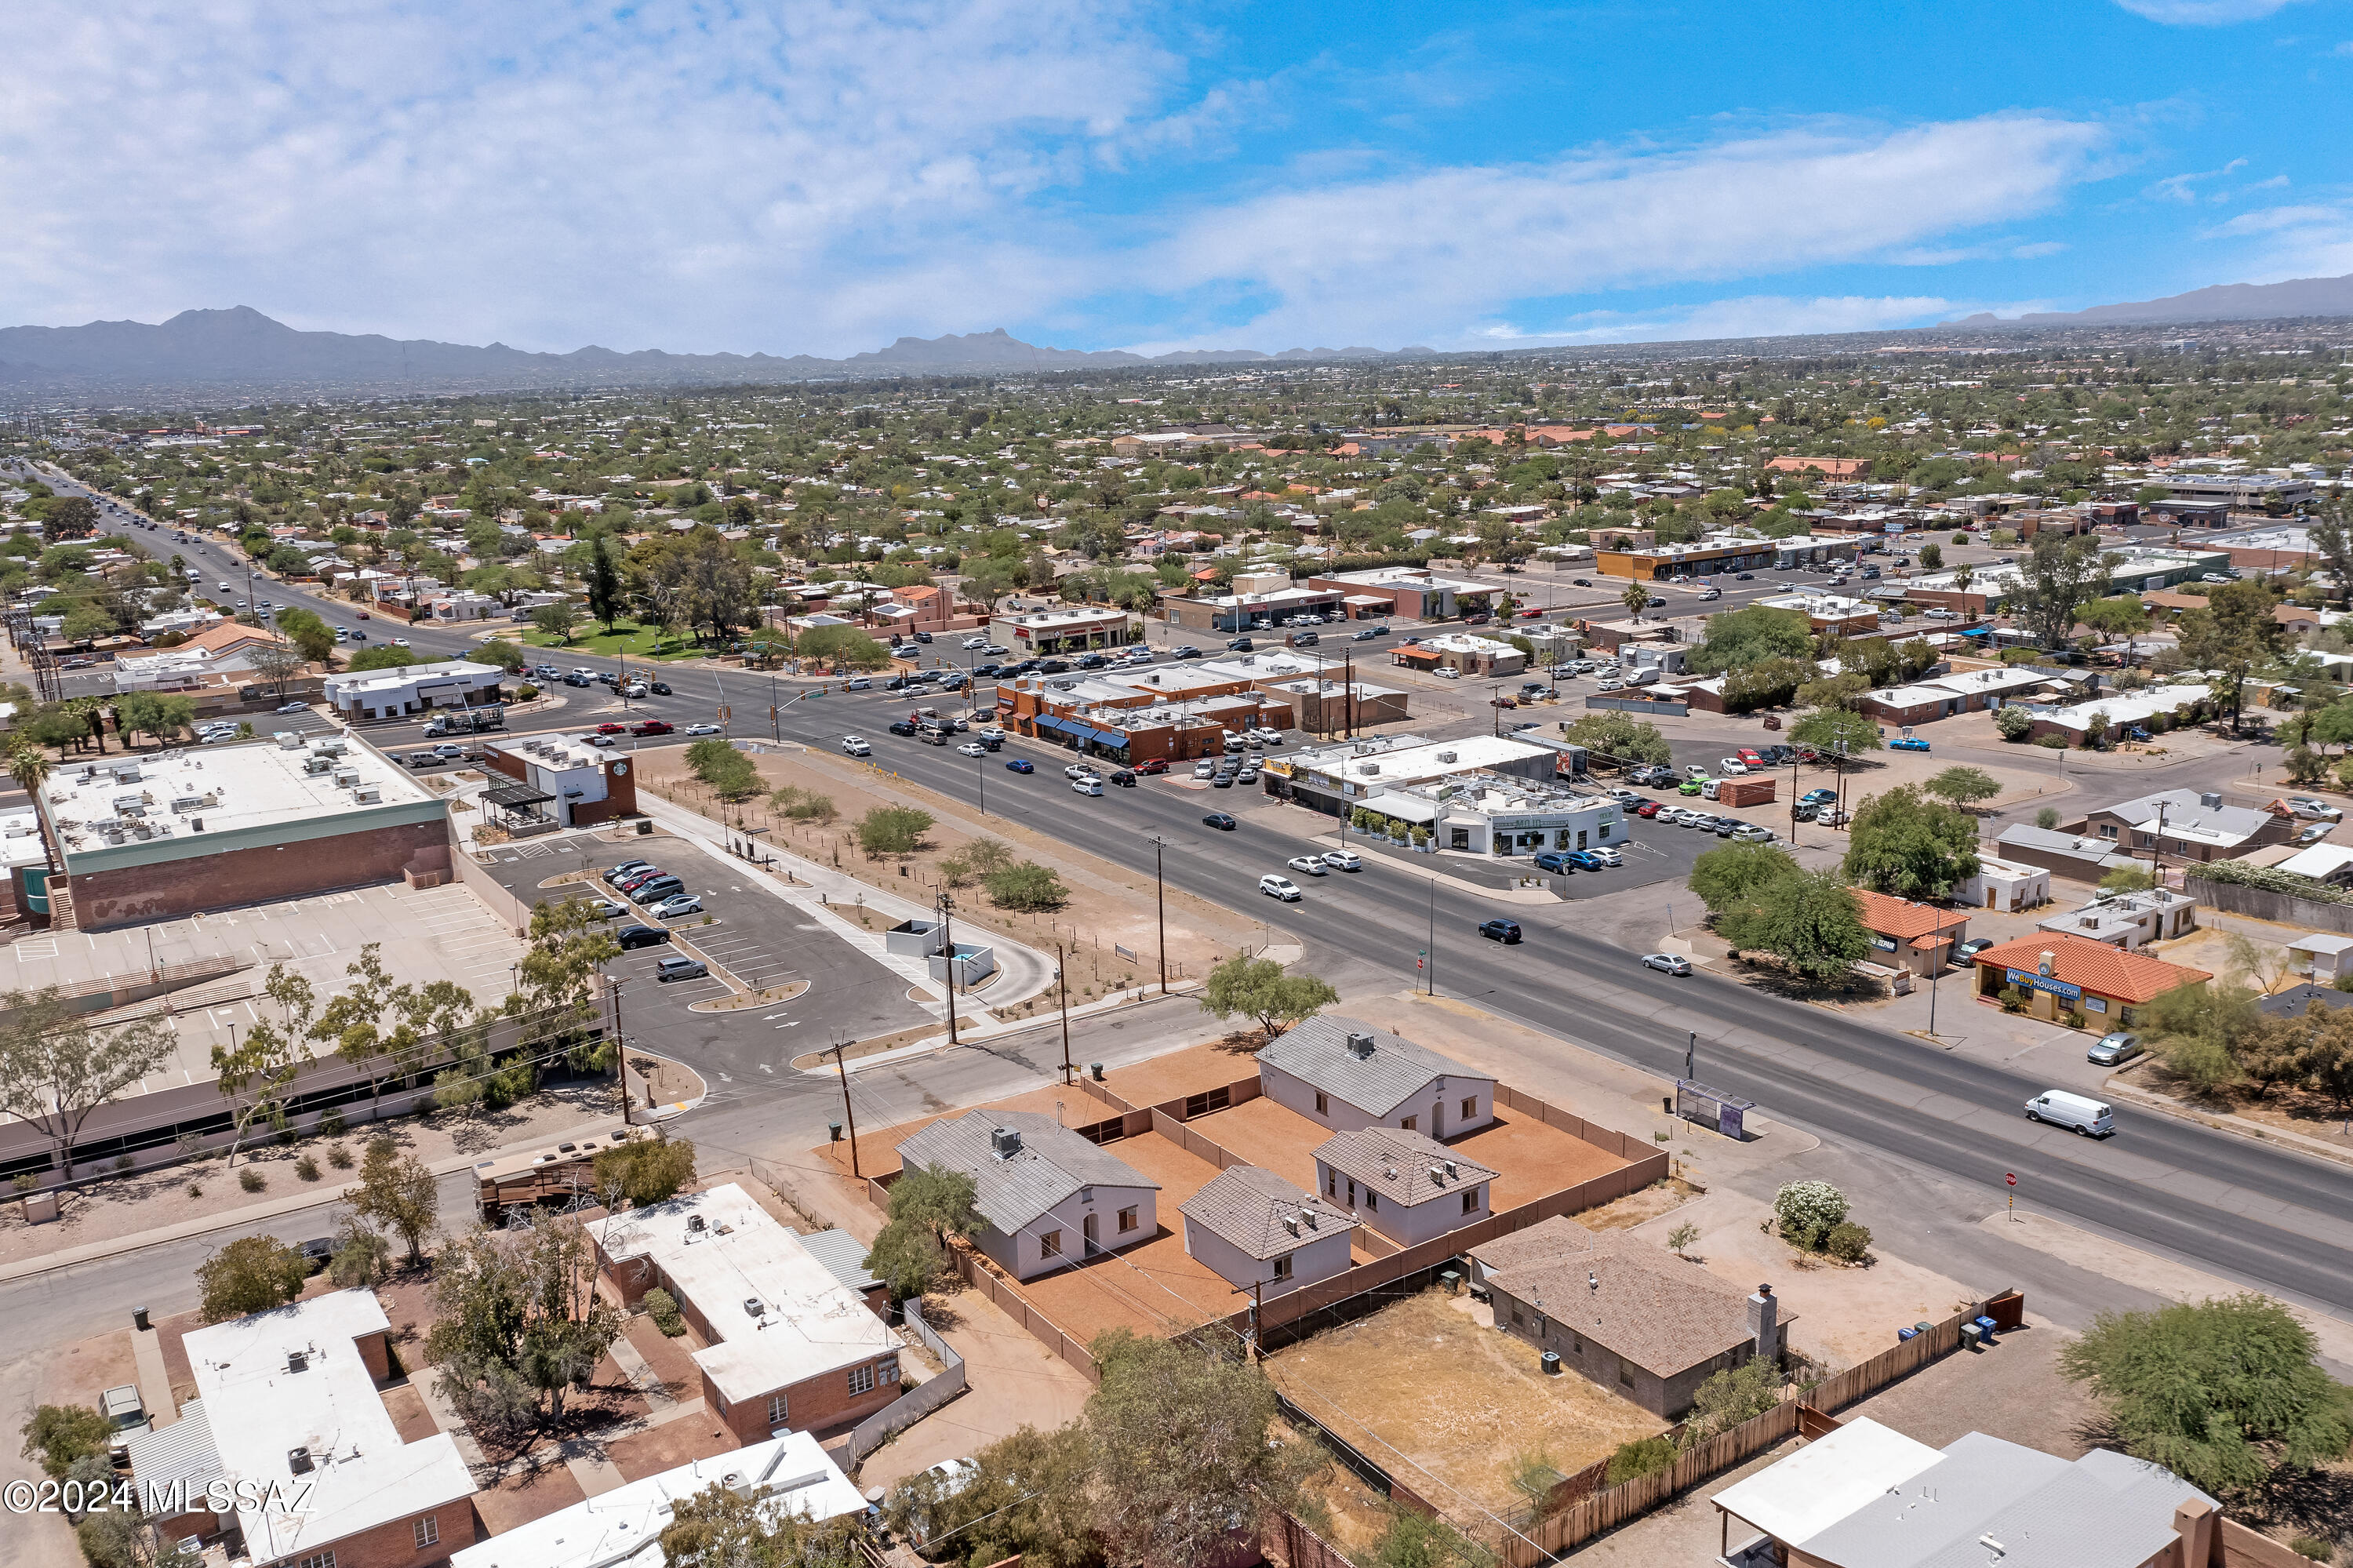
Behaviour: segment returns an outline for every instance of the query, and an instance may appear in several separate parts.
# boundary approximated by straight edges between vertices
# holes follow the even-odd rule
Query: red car
[[[1635,809],[1635,814],[1645,819],[1656,817],[1662,808],[1661,803],[1653,800],[1647,800]]]
[[[1140,776],[1166,774],[1169,769],[1169,764],[1166,758],[1149,758],[1136,764],[1132,771]]]
[[[1540,619],[1546,612],[1543,609],[1532,607],[1518,611],[1519,619]]]
[[[1752,748],[1743,747],[1737,750],[1736,754],[1739,760],[1752,768],[1761,768],[1767,766],[1764,758]]]
[[[657,719],[649,719],[640,722],[630,729],[629,734],[641,736],[672,734],[674,726],[667,721]]]
[[[596,726],[594,733],[604,735],[619,735],[627,733],[627,726],[615,722],[607,722]]]

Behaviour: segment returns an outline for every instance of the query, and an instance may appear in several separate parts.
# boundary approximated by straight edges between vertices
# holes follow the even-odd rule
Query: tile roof
[[[1252,1258],[1263,1260],[1280,1256],[1321,1235],[1344,1234],[1355,1228],[1354,1218],[1325,1205],[1279,1174],[1256,1166],[1240,1165],[1228,1168],[1179,1206],[1187,1218],[1237,1246]]]
[[[1565,1217],[1558,1217],[1472,1250],[1486,1270],[1490,1287],[1543,1310],[1551,1319],[1664,1379],[1752,1341],[1745,1294],[1737,1288],[1623,1232],[1592,1233]]]
[[[1313,1157],[1388,1200],[1408,1208],[1473,1184],[1492,1180],[1500,1173],[1468,1159],[1419,1132],[1377,1126],[1336,1135],[1314,1150]]]
[[[1848,889],[1856,900],[1862,924],[1871,931],[1903,940],[1929,937],[1942,929],[1948,934],[1966,924],[1971,911],[1944,909],[1858,887]]]
[[[2070,933],[2029,935],[1980,951],[1974,959],[1979,966],[2031,970],[2038,968],[2042,952],[2053,954],[2052,977],[2096,995],[2130,1002],[2146,1002],[2186,984],[2201,982],[2212,978],[2210,971],[2177,965]]]
[[[1492,1082],[1493,1078],[1402,1037],[1353,1019],[1317,1016],[1308,1019],[1272,1041],[1257,1054],[1257,1060],[1282,1070],[1375,1117],[1386,1117],[1441,1076]],[[1348,1048],[1350,1035],[1370,1036],[1371,1054],[1360,1057]]]
[[[1018,1232],[1084,1186],[1098,1185],[1158,1191],[1158,1186],[1113,1156],[1041,1113],[975,1111],[953,1119],[932,1123],[901,1143],[898,1150],[903,1168],[938,1164],[974,1177],[976,1189],[976,1204],[982,1215],[1007,1235]],[[1008,1158],[999,1158],[993,1150],[993,1133],[1001,1127],[1018,1133],[1018,1149]]]

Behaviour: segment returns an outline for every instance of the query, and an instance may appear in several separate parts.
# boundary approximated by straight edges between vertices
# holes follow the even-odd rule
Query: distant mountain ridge
[[[2134,324],[2304,317],[2353,316],[2353,273],[2339,277],[2300,279],[2263,285],[2239,283],[2212,286],[2151,301],[2098,306],[2073,313],[2031,313],[2014,318],[2002,318],[1987,312],[1937,324],[1946,327],[2029,327],[2067,325]]]
[[[96,322],[71,327],[21,326],[0,329],[0,386],[21,389],[90,390],[100,387],[215,387],[448,390],[467,387],[687,383],[714,385],[895,373],[1065,370],[1162,365],[1397,358],[1431,354],[1419,346],[1388,353],[1372,348],[1189,351],[1149,357],[1122,351],[1080,351],[1032,345],[1002,330],[930,339],[902,337],[886,348],[834,360],[804,355],[674,354],[653,349],[624,353],[592,345],[562,355],[519,350],[496,342],[483,346],[293,329],[248,306],[221,310],[186,310],[161,323]]]

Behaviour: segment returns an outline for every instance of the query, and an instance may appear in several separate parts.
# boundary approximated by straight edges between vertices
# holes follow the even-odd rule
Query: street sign
[[[2015,1187],[2018,1180],[2014,1173],[2006,1173],[2006,1181],[2009,1186]]]

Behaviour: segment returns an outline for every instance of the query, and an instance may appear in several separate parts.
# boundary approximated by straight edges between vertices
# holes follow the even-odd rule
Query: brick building
[[[584,736],[525,736],[497,740],[485,747],[485,768],[523,785],[532,800],[504,790],[505,798],[546,818],[556,827],[579,827],[616,821],[637,814],[635,759],[590,746]]]
[[[587,1227],[607,1277],[629,1304],[658,1285],[672,1296],[707,1345],[692,1354],[710,1410],[746,1446],[785,1430],[823,1432],[854,1424],[892,1403],[901,1393],[899,1348],[871,1295],[854,1292],[792,1232],[773,1219],[739,1184],[727,1184],[592,1223]]]

